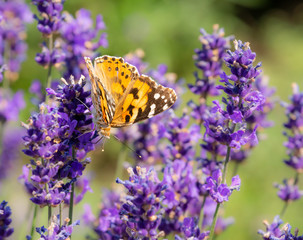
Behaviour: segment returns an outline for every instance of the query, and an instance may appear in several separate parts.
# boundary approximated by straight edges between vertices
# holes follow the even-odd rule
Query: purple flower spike
[[[41,228],[36,228],[36,232],[40,235],[40,239],[47,240],[54,240],[59,239],[57,240],[69,239],[69,236],[71,236],[73,231],[74,227],[80,224],[80,221],[77,221],[71,224],[68,222],[71,221],[67,218],[65,219],[63,224],[61,226],[59,221],[60,217],[55,215],[52,218],[50,226],[46,229],[43,225]]]
[[[283,222],[279,217],[280,216],[276,216],[274,219],[274,221],[270,225],[265,219],[264,223],[266,227],[266,231],[260,230],[259,229],[258,234],[262,235],[263,239],[266,240],[301,240],[303,239],[303,235],[299,236],[298,235],[298,228],[295,232],[295,234],[292,234],[291,231],[291,226],[288,224],[286,224],[282,226]]]
[[[223,59],[226,54],[226,50],[230,48],[230,41],[234,36],[224,37],[224,29],[222,28],[220,29],[218,25],[214,25],[212,34],[208,34],[204,29],[201,29],[200,41],[202,45],[202,49],[196,49],[195,51],[196,55],[194,55],[195,64],[197,68],[203,71],[205,79],[199,79],[197,73],[195,74],[196,78],[196,85],[189,85],[189,89],[194,93],[203,96],[209,95],[214,96],[218,95],[219,93],[216,89],[214,83],[214,79],[222,74],[222,69]]]
[[[2,201],[0,205],[0,239],[5,239],[10,236],[11,236],[14,231],[14,229],[9,227],[12,221],[10,217],[12,213],[11,210],[12,209],[8,206],[6,201]]]
[[[174,161],[180,159],[185,161],[189,161],[193,159],[195,154],[194,147],[198,140],[202,138],[200,131],[200,127],[194,124],[187,128],[190,118],[184,114],[183,116],[179,118],[175,116],[173,116],[167,127],[164,136],[172,143],[168,145],[164,153],[166,161]]]
[[[0,33],[0,59],[1,73],[5,71],[5,76],[7,80],[13,81],[18,78],[18,73],[21,67],[21,63],[26,59],[26,55],[27,45],[25,41],[26,37],[26,24],[32,21],[32,14],[27,4],[26,4],[21,0],[11,0],[9,1],[1,1],[0,8],[0,20],[1,24]]]
[[[160,182],[156,175],[156,172],[151,168],[148,172],[145,168],[136,167],[135,169],[129,168],[128,171],[130,175],[129,180],[123,181],[117,178],[117,183],[123,184],[126,189],[127,189],[129,194],[126,198],[126,202],[122,206],[120,212],[122,218],[126,223],[129,230],[128,233],[130,237],[146,239],[156,239],[162,233],[158,232],[158,228],[161,222],[162,217],[159,212],[160,208],[160,204],[164,198],[163,193],[165,189],[164,183]]]
[[[202,36],[200,36],[200,41],[202,45],[201,49],[196,49],[194,57],[196,67],[203,72],[204,77],[200,78],[198,72],[195,72],[194,75],[196,79],[196,83],[194,85],[190,84],[188,86],[191,92],[200,96],[200,102],[201,103],[197,104],[191,101],[188,105],[192,110],[191,114],[193,118],[197,120],[198,123],[203,123],[208,116],[209,107],[206,105],[206,101],[207,97],[212,96],[216,96],[220,94],[220,93],[216,87],[216,80],[223,72],[222,67],[223,63],[223,59],[226,54],[226,50],[230,48],[230,42],[233,37],[232,36],[224,37],[224,32],[223,28],[220,29],[218,25],[214,25],[212,34],[208,34],[204,29],[201,29]]]
[[[221,202],[227,201],[233,190],[235,190],[235,189],[239,191],[241,182],[239,176],[236,176],[232,178],[232,183],[230,187],[223,183],[221,183],[222,179],[222,173],[220,169],[216,170],[212,173],[212,176],[207,177],[206,181],[203,187],[204,187],[205,190],[209,191],[210,196],[218,203],[223,203]]]
[[[60,29],[63,19],[61,12],[63,10],[63,6],[64,0],[55,1],[49,0],[32,0],[32,3],[37,6],[38,11],[39,11],[40,18],[36,15],[34,16],[38,23],[37,28],[41,33],[47,36],[58,31]]]
[[[256,134],[257,126],[254,126],[253,129],[248,129],[246,121],[255,111],[261,111],[264,103],[265,99],[262,93],[253,88],[251,84],[260,73],[257,69],[260,67],[259,63],[256,67],[252,66],[255,59],[255,54],[250,50],[248,42],[244,44],[240,41],[235,41],[235,51],[233,52],[229,51],[229,56],[224,58],[227,65],[231,70],[232,74],[228,76],[225,72],[221,76],[221,81],[225,85],[216,87],[223,90],[227,94],[227,98],[223,97],[222,101],[226,107],[221,106],[218,101],[213,101],[213,106],[210,111],[210,116],[206,119],[204,124],[206,128],[205,138],[207,135],[220,143],[234,149],[240,150],[241,147],[248,144],[253,146],[258,143],[257,135]]]
[[[166,187],[166,190],[164,194],[165,198],[163,201],[165,212],[163,216],[161,224],[159,229],[164,231],[167,235],[171,232],[177,232],[181,230],[182,225],[182,221],[188,213],[193,214],[197,216],[200,210],[195,204],[199,201],[199,190],[196,185],[198,181],[196,177],[193,173],[193,169],[191,165],[187,162],[177,159],[173,162],[168,164],[164,169],[164,174],[163,181]]]
[[[109,239],[118,240],[122,238],[128,240],[129,236],[126,230],[126,223],[121,219],[119,214],[121,207],[123,203],[121,200],[120,192],[110,191],[105,189],[103,192],[103,197],[101,209],[97,218],[92,213],[89,206],[85,206],[85,215],[83,216],[85,223],[91,225],[91,226],[100,239]]]
[[[76,78],[80,78],[81,75],[87,75],[87,70],[84,63],[84,56],[90,57],[94,57],[93,54],[98,49],[101,47],[106,48],[108,44],[106,37],[106,33],[100,33],[100,31],[105,29],[105,24],[101,15],[98,14],[95,27],[89,11],[85,9],[80,9],[76,14],[75,18],[71,15],[65,12],[64,21],[60,30],[61,36],[63,41],[62,43],[62,51],[64,52],[65,60],[66,71],[64,73],[64,77],[68,79],[71,74]]]
[[[287,121],[284,125],[288,130],[289,128],[289,133],[284,133],[288,137],[288,141],[284,143],[287,148],[288,159],[284,160],[285,163],[299,173],[303,171],[303,153],[301,150],[303,146],[303,135],[302,131],[303,123],[303,93],[301,93],[297,84],[293,84],[293,94],[290,99],[292,103],[288,104],[284,103],[286,110]]]
[[[299,191],[298,185],[294,185],[293,180],[291,179],[287,181],[285,178],[283,181],[283,185],[276,184],[275,187],[279,189],[278,193],[279,198],[286,202],[288,202],[300,199],[302,197],[303,193],[303,191]]]
[[[200,230],[198,226],[197,221],[195,218],[185,218],[183,222],[183,224],[181,228],[183,234],[185,238],[182,238],[178,236],[175,237],[175,240],[189,239],[196,240],[204,240],[208,239],[209,231],[204,232],[200,233]]]
[[[23,97],[23,92],[21,91],[16,92],[15,95],[11,96],[9,92],[4,89],[0,89],[0,120],[3,124],[4,123],[8,121],[17,121],[19,117],[19,111],[25,107],[25,103]]]
[[[27,190],[32,196],[31,200],[36,204],[43,206],[56,206],[64,201],[68,203],[69,199],[70,186],[74,181],[82,175],[86,165],[90,163],[90,159],[85,157],[86,153],[94,149],[94,144],[90,141],[94,134],[91,130],[92,120],[88,109],[92,104],[89,98],[90,92],[84,90],[85,82],[83,77],[76,81],[72,76],[68,82],[62,78],[64,85],[57,88],[59,90],[47,89],[48,94],[53,95],[59,106],[50,107],[40,104],[40,113],[34,113],[31,117],[28,124],[22,124],[28,130],[24,138],[26,148],[22,151],[27,155],[32,157],[31,164],[24,168],[23,176],[19,178],[23,180]],[[82,193],[75,198],[76,203],[80,201],[86,192],[90,190],[87,179],[80,183],[75,185],[80,187]],[[47,113],[44,112],[47,108]],[[28,173],[31,169],[31,174]]]

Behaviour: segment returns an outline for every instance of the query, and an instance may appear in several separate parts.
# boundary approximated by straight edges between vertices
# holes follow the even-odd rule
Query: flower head
[[[69,239],[73,231],[73,229],[75,226],[80,224],[79,220],[72,224],[69,224],[69,221],[71,221],[67,218],[65,219],[63,224],[61,225],[60,226],[59,216],[58,218],[55,214],[52,218],[50,225],[47,229],[43,226],[39,228],[36,228],[36,232],[40,235],[40,239],[47,240],[58,240]]]
[[[233,190],[235,190],[239,191],[240,189],[241,181],[238,175],[233,177],[232,180],[230,187],[228,187],[226,183],[221,183],[222,179],[222,173],[220,169],[213,171],[212,175],[207,178],[205,183],[204,186],[205,190],[209,191],[210,196],[217,202],[220,203],[227,201]]]
[[[5,70],[5,77],[9,80],[16,80],[18,77],[18,73],[20,70],[21,63],[25,60],[26,56],[27,45],[25,41],[26,37],[26,24],[32,21],[32,15],[28,5],[23,2],[25,1],[15,0],[9,1],[1,1],[0,6],[0,15],[1,17],[0,22],[1,26],[0,31],[0,66],[6,65],[4,70],[2,67],[2,71]]]
[[[182,225],[181,230],[185,238],[185,239],[200,240],[204,240],[208,239],[209,231],[203,232],[201,233],[199,228],[197,225],[197,220],[194,218],[185,218]],[[176,235],[175,240],[181,240],[182,238]]]
[[[80,9],[76,14],[75,19],[71,14],[65,13],[64,17],[64,21],[60,30],[62,41],[60,44],[65,57],[65,65],[66,69],[64,73],[64,77],[69,78],[71,74],[76,78],[80,78],[81,75],[86,75],[87,71],[84,62],[84,56],[93,57],[93,53],[100,47],[106,48],[108,45],[107,38],[106,40],[107,34],[105,33],[99,33],[105,29],[105,24],[102,15],[97,15],[95,26],[91,17],[91,13],[85,9]]]
[[[156,175],[156,172],[151,168],[148,172],[145,168],[136,167],[135,169],[129,168],[128,170],[130,175],[129,180],[123,181],[117,178],[117,183],[123,184],[128,191],[128,195],[126,198],[126,202],[121,206],[120,214],[125,222],[129,230],[128,234],[131,235],[128,237],[147,239],[156,239],[160,233],[158,231],[158,226],[160,225],[162,216],[159,214],[160,206],[161,201],[164,199],[163,191],[165,188],[164,184],[160,182]]]
[[[275,184],[275,187],[279,189],[278,193],[277,193],[280,199],[286,202],[293,201],[297,200],[301,198],[303,194],[303,191],[300,191],[298,185],[294,183],[295,182],[291,179],[287,181],[285,178],[283,181],[283,185]]]
[[[302,236],[298,236],[298,230],[297,228],[294,234],[291,233],[291,226],[290,224],[286,224],[282,226],[283,222],[279,217],[280,216],[276,216],[271,224],[270,224],[266,221],[262,222],[264,223],[266,227],[266,231],[260,230],[259,229],[258,234],[262,235],[263,239],[266,240],[299,240],[303,239],[303,234]]]
[[[0,239],[4,239],[10,236],[14,231],[14,229],[9,227],[12,221],[10,217],[12,213],[11,210],[11,208],[6,204],[9,204],[5,201],[2,201],[0,204]]]

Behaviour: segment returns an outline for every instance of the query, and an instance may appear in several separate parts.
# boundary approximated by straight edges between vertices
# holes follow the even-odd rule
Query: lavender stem
[[[203,201],[201,207],[199,219],[199,226],[198,224],[199,228],[202,227],[202,224],[204,212],[203,209],[204,211],[205,200],[206,202],[206,196],[204,196]]]
[[[30,235],[32,239],[33,237],[36,224],[37,215],[38,209],[38,205],[35,204],[33,217],[32,222],[31,233]]]
[[[210,240],[214,239],[214,235],[215,227],[218,216],[218,212],[220,205],[220,203],[217,203],[216,209],[214,215],[213,221],[211,226],[209,238]]]
[[[52,76],[51,78],[52,68],[52,64],[51,60],[50,60],[48,68],[47,81],[47,88],[50,88],[51,86]],[[52,56],[53,46],[53,34],[50,34],[49,39],[49,48],[50,56]],[[46,102],[48,102],[48,95],[46,95]]]

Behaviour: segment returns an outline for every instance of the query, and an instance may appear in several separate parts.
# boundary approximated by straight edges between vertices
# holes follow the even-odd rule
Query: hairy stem
[[[59,220],[60,228],[62,225],[62,204],[63,203],[59,204],[59,216],[60,214],[59,218],[60,216]]]
[[[203,201],[201,207],[199,219],[199,225],[198,226],[201,230],[203,219],[204,213],[203,209],[204,211],[205,200],[206,202],[206,196],[204,196]]]
[[[228,147],[227,150],[226,157],[224,163],[223,173],[222,178],[222,183],[225,183],[226,181],[227,164],[228,164],[230,156],[231,148],[232,147]],[[218,210],[220,206],[220,203],[217,203],[216,211],[215,212],[213,218],[213,220],[210,232],[210,238],[209,238],[210,240],[214,239],[214,231],[216,223],[218,216]]]
[[[214,239],[214,236],[216,223],[218,216],[218,212],[220,205],[220,203],[217,203],[216,209],[214,215],[210,231],[209,239],[212,240]]]
[[[284,215],[289,204],[287,201],[286,201],[282,209],[280,214],[280,218],[282,219]]]
[[[36,224],[37,215],[38,209],[38,205],[35,204],[33,216],[32,223],[31,232],[30,234],[32,240],[33,238],[34,232]]]
[[[50,226],[52,214],[52,209],[51,205],[48,205],[48,225]],[[45,186],[47,194],[49,193],[49,187],[47,182],[45,185]]]
[[[48,66],[47,81],[47,85],[46,83],[47,88],[50,88],[51,87],[52,75],[52,65],[51,58]],[[49,49],[50,55],[52,55],[53,49],[53,35],[52,33],[49,37],[49,47],[48,45]],[[47,94],[46,96],[46,102],[48,102],[48,98],[49,98]]]
[[[230,157],[231,147],[228,147],[227,150],[226,157],[224,163],[223,172],[222,179],[222,183],[225,183],[226,181],[227,163],[228,164]]]

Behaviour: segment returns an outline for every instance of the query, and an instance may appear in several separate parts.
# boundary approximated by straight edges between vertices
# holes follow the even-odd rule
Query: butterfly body
[[[94,108],[93,113],[95,128],[102,136],[109,138],[111,128],[118,128],[128,126],[139,121],[144,120],[164,111],[172,106],[175,102],[177,98],[175,91],[158,84],[152,79],[145,75],[140,75],[135,67],[125,62],[122,58],[104,55],[104,56],[96,58],[93,65],[89,57],[85,57],[86,65],[88,69],[91,81],[91,95]]]

